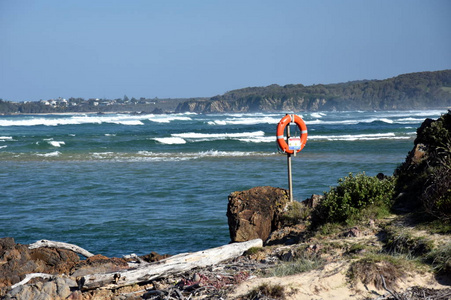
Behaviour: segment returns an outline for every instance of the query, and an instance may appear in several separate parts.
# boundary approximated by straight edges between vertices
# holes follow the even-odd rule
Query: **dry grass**
[[[350,279],[351,283],[355,284],[359,281],[366,285],[373,284],[377,289],[388,288],[392,289],[397,287],[397,283],[399,279],[403,279],[407,274],[406,270],[410,269],[410,263],[401,258],[396,258],[390,255],[376,254],[371,254],[363,258],[352,263],[347,274]]]
[[[282,286],[277,284],[275,285],[270,284],[266,283],[264,283],[250,291],[246,296],[245,299],[255,300],[258,299],[285,299],[285,288]]]

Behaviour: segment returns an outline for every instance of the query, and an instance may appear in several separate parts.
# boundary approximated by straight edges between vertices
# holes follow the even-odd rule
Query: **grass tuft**
[[[430,261],[433,268],[437,273],[446,273],[450,274],[451,272],[451,242],[448,242],[448,243],[441,246],[436,249],[435,249],[428,254],[427,259]]]
[[[325,262],[322,258],[317,255],[305,255],[289,262],[284,262],[276,266],[275,268],[268,270],[266,275],[269,277],[280,277],[292,275],[310,271],[311,270],[319,268],[324,266]]]
[[[366,285],[373,284],[376,288],[380,289],[384,288],[384,281],[385,283],[385,287],[390,288],[396,288],[398,279],[405,277],[405,262],[401,259],[397,259],[393,256],[378,254],[372,254],[352,263],[348,271],[347,275],[353,285],[359,281]]]
[[[260,299],[266,297],[268,297],[272,299],[285,299],[285,290],[283,286],[276,284],[277,285],[272,285],[267,283],[263,283],[263,284],[257,287],[250,291],[248,295],[247,294],[246,299],[257,300],[255,299]]]

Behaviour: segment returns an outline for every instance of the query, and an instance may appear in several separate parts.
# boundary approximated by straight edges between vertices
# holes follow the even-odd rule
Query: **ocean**
[[[26,244],[45,239],[76,244],[93,253],[118,257],[133,253],[144,255],[152,251],[171,254],[197,251],[226,244],[230,241],[226,213],[229,193],[259,186],[270,186],[288,188],[286,155],[278,151],[276,140],[276,126],[285,113],[221,114],[199,114],[187,113],[158,115],[108,114],[22,115],[0,116],[0,237],[14,237],[17,243]],[[417,129],[426,118],[437,118],[446,111],[430,110],[426,111],[336,112],[298,112],[308,127],[308,140],[304,149],[292,158],[294,200],[302,201],[314,194],[321,194],[337,184],[337,180],[349,174],[363,172],[371,176],[382,173],[390,176],[412,148]],[[292,125],[291,132],[297,133]]]

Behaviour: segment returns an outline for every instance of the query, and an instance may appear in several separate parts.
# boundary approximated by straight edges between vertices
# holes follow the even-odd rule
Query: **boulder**
[[[68,274],[71,269],[75,265],[80,261],[80,257],[76,253],[69,250],[53,248],[38,248],[29,250],[31,260],[35,261],[43,270],[35,270],[35,272],[41,272],[51,274]]]
[[[55,278],[49,281],[43,282],[39,281],[33,284],[23,285],[16,287],[7,293],[4,298],[5,300],[20,299],[31,299],[54,300],[60,300],[67,299],[71,294],[71,286],[75,285],[74,281],[66,277],[56,276]]]
[[[287,190],[268,186],[257,187],[244,191],[237,191],[229,195],[228,200],[227,214],[229,227],[230,236],[232,242],[241,242],[259,238],[265,241],[269,236],[272,231],[280,229],[282,226],[280,218],[284,211],[286,206],[289,201],[289,194]]]
[[[25,245],[16,244],[13,238],[7,237],[0,239],[0,296],[2,296],[5,288],[22,280],[25,274],[31,273],[35,271],[38,265],[33,261],[31,261],[30,255],[27,246]]]

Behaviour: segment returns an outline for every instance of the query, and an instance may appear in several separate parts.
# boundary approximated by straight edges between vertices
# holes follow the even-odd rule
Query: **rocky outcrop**
[[[33,273],[43,273],[52,274],[63,273],[68,274],[73,266],[77,264],[80,260],[78,255],[71,251],[60,249],[42,248],[29,250],[26,245],[16,244],[13,238],[8,237],[0,239],[0,275],[0,297],[5,293],[5,288],[19,282],[24,278],[26,274]]]
[[[227,213],[231,242],[241,242],[259,238],[265,241],[269,236],[271,232],[281,228],[281,217],[289,200],[288,191],[284,189],[267,186],[262,187],[256,187],[249,190],[233,192],[229,195]]]
[[[0,297],[5,296],[11,286],[18,283],[25,278],[27,274],[36,273],[41,273],[54,277],[49,281],[40,283],[39,279],[31,279],[37,282],[31,285],[21,285],[16,287],[8,293],[5,299],[66,299],[71,293],[69,288],[77,286],[74,280],[60,274],[70,275],[73,278],[93,273],[106,272],[113,272],[128,268],[127,260],[120,258],[110,258],[100,255],[94,255],[85,260],[81,261],[79,256],[75,252],[68,250],[56,248],[45,248],[29,249],[28,245],[16,244],[13,238],[0,238]]]
[[[423,210],[431,216],[447,221],[451,221],[451,111],[449,111],[436,120],[426,119],[417,131],[417,137],[414,142],[415,145],[406,158],[405,162],[396,169],[395,174],[398,177],[396,190],[398,194],[396,207],[402,211]]]

